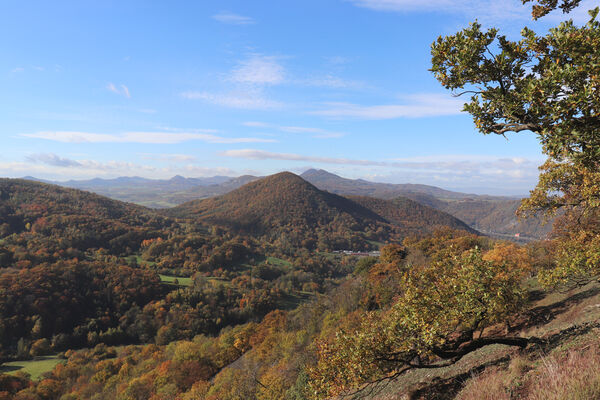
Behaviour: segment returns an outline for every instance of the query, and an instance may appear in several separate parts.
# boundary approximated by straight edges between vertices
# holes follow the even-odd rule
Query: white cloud
[[[236,25],[248,25],[256,23],[253,18],[237,14],[225,12],[220,13],[212,16],[213,19],[219,22],[227,24]]]
[[[259,110],[265,110],[278,109],[283,107],[283,103],[267,98],[265,94],[265,87],[280,84],[285,81],[285,72],[283,67],[277,61],[277,57],[267,56],[255,55],[247,59],[239,62],[237,67],[232,70],[224,80],[234,84],[232,90],[219,92],[195,91],[189,91],[181,93],[182,97],[192,100],[201,100],[216,105],[231,108]]]
[[[272,100],[266,98],[261,90],[245,90],[226,93],[215,93],[190,91],[182,93],[182,97],[192,100],[201,100],[213,104],[225,107],[242,109],[263,110],[277,109],[283,107],[282,103]]]
[[[296,161],[320,163],[331,164],[355,165],[372,166],[387,166],[389,163],[364,160],[357,160],[342,158],[322,157],[308,156],[290,153],[277,153],[253,149],[242,149],[240,150],[228,150],[220,153],[220,155],[230,157],[257,160],[279,160]]]
[[[254,121],[250,121],[242,123],[245,126],[256,128],[260,128],[275,129],[283,132],[290,133],[295,133],[300,134],[304,133],[313,134],[313,137],[318,138],[340,138],[346,135],[345,133],[326,130],[325,129],[309,127],[291,126],[283,126],[270,124],[262,122]]]
[[[404,118],[416,118],[442,116],[455,115],[460,114],[464,103],[464,100],[447,95],[431,94],[417,94],[405,96],[403,104],[374,105],[367,106],[348,103],[327,103],[328,108],[311,112],[311,114],[329,117],[342,118],[370,119],[374,120]]]
[[[16,67],[11,70],[12,73],[18,73],[23,72],[26,70],[22,67]]]
[[[106,87],[106,89],[112,92],[125,97],[127,98],[131,98],[130,92],[128,88],[128,87],[123,84],[121,84],[117,87],[114,83],[109,83]]]
[[[298,83],[305,86],[309,86],[324,87],[335,89],[361,89],[367,87],[365,83],[360,81],[346,80],[333,75],[327,75],[314,77],[298,81]]]
[[[38,153],[26,157],[27,160],[32,162],[45,164],[53,166],[64,167],[78,167],[82,165],[78,162],[70,159],[59,157],[58,155],[51,153]]]
[[[536,177],[538,173],[537,166],[541,164],[542,160],[531,160],[520,158],[505,158],[482,156],[436,156],[385,161],[310,156],[291,153],[278,153],[252,149],[243,149],[239,150],[229,150],[219,153],[223,156],[256,160],[278,160],[295,161],[324,164],[361,166],[366,167],[380,167],[392,169],[399,169],[431,174],[454,174],[458,176],[476,175],[496,177],[508,176],[513,178],[520,177]]]
[[[274,140],[269,139],[245,137],[239,138],[230,138],[203,133],[189,132],[176,133],[170,132],[127,132],[119,134],[109,134],[85,132],[61,131],[46,131],[27,134],[21,134],[21,136],[33,138],[49,140],[66,143],[135,143],[158,144],[173,144],[196,140],[212,143],[223,143],[227,144],[240,143],[249,143],[274,142]]]
[[[277,57],[269,56],[255,55],[240,62],[238,66],[232,71],[228,80],[237,83],[255,85],[275,85],[283,83],[285,79],[285,68],[277,61]]]
[[[328,56],[330,57],[325,57],[326,62],[332,65],[342,65],[346,64],[350,62],[350,59],[346,57],[340,56]]]

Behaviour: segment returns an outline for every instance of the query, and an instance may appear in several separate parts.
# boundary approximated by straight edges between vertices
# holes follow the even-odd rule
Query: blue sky
[[[535,137],[527,132],[505,138],[477,134],[470,117],[460,111],[463,100],[450,97],[430,74],[430,43],[440,35],[453,33],[477,17],[485,26],[497,26],[513,37],[525,24],[541,32],[564,17],[555,14],[539,24],[531,22],[528,10],[517,0],[410,0],[132,1],[6,1],[0,16],[1,51],[0,56],[0,176],[19,177],[27,175],[59,180],[140,175],[153,178],[168,178],[178,174],[189,177],[250,174],[263,175],[285,170],[300,172],[310,167],[326,169],[346,177],[396,183],[423,183],[456,190],[497,194],[524,194],[536,183],[537,166],[544,160]]]

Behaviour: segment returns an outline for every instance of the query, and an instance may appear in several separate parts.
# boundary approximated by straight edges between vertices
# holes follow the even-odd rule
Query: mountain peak
[[[185,182],[186,180],[186,178],[180,175],[175,175],[169,180],[172,182]]]
[[[299,175],[304,178],[321,177],[331,177],[340,178],[339,176],[332,173],[323,169],[310,169]]]

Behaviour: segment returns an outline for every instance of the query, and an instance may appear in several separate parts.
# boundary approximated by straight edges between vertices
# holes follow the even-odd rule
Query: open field
[[[163,283],[171,285],[184,286],[191,286],[193,282],[192,278],[186,277],[180,277],[165,275],[159,274],[160,278]],[[176,279],[178,283],[174,283]]]
[[[56,356],[43,356],[41,357],[37,357],[33,360],[21,361],[14,361],[3,363],[0,367],[0,372],[5,373],[13,374],[17,372],[23,372],[29,374],[32,380],[39,380],[44,373],[49,372],[58,364],[65,361],[65,360]]]

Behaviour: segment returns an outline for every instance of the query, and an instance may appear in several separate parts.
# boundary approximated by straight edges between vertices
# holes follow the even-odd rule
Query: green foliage
[[[191,278],[187,277],[179,277],[164,275],[159,275],[161,282],[169,284],[172,284],[176,286],[191,286],[193,282]]]
[[[353,329],[338,331],[332,341],[321,342],[318,349],[319,359],[317,366],[311,371],[311,384],[318,398],[339,394],[359,387],[363,383],[400,374],[410,369],[440,364],[440,360],[456,361],[469,352],[492,343],[502,343],[522,346],[527,339],[494,338],[482,337],[477,333],[490,325],[502,321],[520,309],[524,301],[524,294],[520,284],[525,272],[508,260],[500,263],[485,260],[478,247],[463,253],[459,253],[421,268],[413,268],[406,271],[399,286],[404,288],[397,300],[389,309],[365,313],[359,326]]]
[[[540,283],[548,287],[566,287],[585,283],[600,274],[598,247],[598,222],[600,214],[600,72],[600,23],[597,18],[600,8],[589,11],[591,17],[587,24],[579,27],[571,21],[563,22],[544,35],[539,35],[527,28],[523,29],[521,41],[510,41],[493,29],[483,31],[477,22],[454,35],[438,39],[432,46],[432,71],[443,86],[460,94],[471,93],[471,100],[463,109],[471,114],[478,129],[485,134],[493,133],[503,135],[509,132],[532,131],[537,135],[549,160],[541,167],[540,181],[529,198],[524,200],[519,211],[521,215],[544,213],[548,216],[561,215],[554,225],[555,251],[555,263],[539,272]],[[579,4],[579,0],[537,0],[533,8],[533,17],[538,18],[557,8],[569,12]]]
[[[3,363],[1,369],[12,369],[11,374],[15,374],[19,372],[27,374],[34,380],[37,380],[47,373],[53,370],[54,367],[59,364],[64,362],[65,360],[57,356],[46,356],[44,357],[39,357],[33,360],[25,361],[12,361]]]
[[[363,257],[358,260],[355,267],[353,272],[355,275],[359,275],[365,273],[367,273],[371,268],[374,265],[378,262],[378,257]]]
[[[500,35],[496,29],[483,31],[480,24],[476,23],[454,35],[439,38],[432,46],[432,71],[441,84],[448,89],[472,94],[471,100],[463,109],[471,114],[478,129],[485,134],[493,133],[503,135],[508,132],[532,131],[536,133],[542,144],[544,152],[551,157],[559,159],[568,158],[586,165],[594,164],[600,157],[600,120],[597,106],[600,100],[600,25],[596,18],[598,10],[592,10],[590,22],[580,28],[571,21],[564,22],[544,36],[538,36],[531,30],[524,28],[521,41],[511,41]]]

